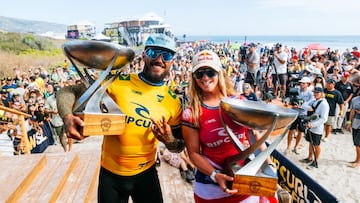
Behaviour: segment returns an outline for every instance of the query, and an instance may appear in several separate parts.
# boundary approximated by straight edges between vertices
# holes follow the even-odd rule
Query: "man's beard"
[[[156,83],[163,82],[165,77],[167,76],[169,71],[163,71],[165,72],[159,75],[156,74],[152,72],[150,67],[148,67],[154,65],[152,64],[148,65],[150,66],[145,66],[143,70],[143,73],[146,79],[151,82],[154,83]],[[163,67],[164,69],[166,68],[164,67]],[[158,65],[160,64],[155,64]]]

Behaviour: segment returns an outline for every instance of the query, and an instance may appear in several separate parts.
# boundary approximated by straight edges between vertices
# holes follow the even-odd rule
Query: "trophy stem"
[[[267,131],[261,138],[251,145],[250,146],[250,147],[243,151],[242,152],[242,153],[235,157],[233,157],[237,160],[245,160],[251,154],[255,152],[261,144],[263,144],[269,136],[275,127],[277,122],[279,118],[279,115],[276,115],[274,120],[271,126]]]
[[[267,157],[269,157],[271,153],[275,150],[278,145],[287,133],[290,127],[289,125],[286,130],[282,133],[282,135],[276,138],[274,142],[273,142],[263,151],[255,157],[256,158],[252,160],[244,166],[238,171],[235,173],[238,175],[256,175],[256,174],[262,165],[265,161]]]
[[[75,112],[79,112],[83,110],[84,107],[89,99],[93,94],[97,88],[101,85],[102,82],[107,76],[110,72],[119,54],[119,50],[117,49],[112,59],[112,61],[106,69],[100,76],[85,92],[79,99],[76,103],[74,109]]]
[[[101,104],[104,104],[107,110],[107,112],[112,113],[116,113],[121,114],[123,113],[115,102],[111,98],[107,93],[106,90],[108,86],[120,73],[119,73],[109,79],[90,97],[85,108],[84,113],[91,112],[95,113],[99,113],[103,112],[101,108]]]
[[[239,152],[243,152],[245,149],[244,145],[240,142],[240,141],[232,131],[230,127],[224,122],[222,114],[221,107],[219,111],[220,116],[220,120],[221,120],[223,126],[228,134],[235,145],[235,146],[238,151]]]

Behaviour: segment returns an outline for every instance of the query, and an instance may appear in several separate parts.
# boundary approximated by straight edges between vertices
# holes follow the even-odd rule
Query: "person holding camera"
[[[299,111],[299,115],[297,119],[291,124],[290,129],[288,132],[287,148],[284,153],[285,155],[289,153],[290,151],[292,140],[296,129],[297,133],[295,145],[292,151],[296,154],[300,154],[298,152],[298,148],[302,137],[302,133],[306,131],[303,129],[300,122],[302,122],[302,117],[306,116],[306,112],[301,108],[301,105],[306,102],[308,102],[314,99],[314,95],[312,91],[308,88],[310,86],[311,82],[310,78],[306,77],[304,77],[299,81],[300,87],[297,93],[298,95],[292,97],[290,102],[293,108]]]
[[[306,115],[310,116],[314,114],[317,115],[316,118],[306,123],[305,128],[306,126],[306,140],[309,142],[308,157],[304,159],[300,160],[300,162],[309,163],[308,169],[318,168],[318,161],[321,151],[320,144],[323,132],[324,132],[324,125],[328,119],[329,109],[329,105],[327,101],[324,97],[324,89],[320,87],[314,87],[314,99],[301,106],[309,113]]]
[[[287,61],[288,57],[287,53],[283,51],[283,49],[282,44],[276,44],[273,55],[274,57],[273,65],[275,66],[273,70],[272,69],[272,74],[274,90],[274,94],[278,93],[279,89],[278,85],[280,84],[280,97],[284,97],[286,92],[287,76]]]
[[[256,50],[257,45],[254,43],[250,43],[249,46],[248,52],[246,56],[247,71],[246,72],[245,83],[249,83],[252,87],[255,91],[255,89],[257,85],[256,83],[257,81],[260,65],[259,67],[260,61],[260,57]]]

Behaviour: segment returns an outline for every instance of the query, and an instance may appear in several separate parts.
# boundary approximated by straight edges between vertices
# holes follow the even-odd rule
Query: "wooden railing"
[[[27,134],[27,132],[25,126],[25,118],[31,117],[31,115],[18,111],[14,109],[9,108],[2,105],[0,105],[0,110],[14,114],[17,114],[21,132],[21,141],[20,145],[23,146],[23,150],[25,154],[30,154],[31,147],[29,141]]]

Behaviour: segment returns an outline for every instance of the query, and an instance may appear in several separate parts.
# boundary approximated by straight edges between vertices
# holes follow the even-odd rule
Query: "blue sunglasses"
[[[172,52],[164,50],[153,48],[148,48],[145,52],[148,57],[153,60],[156,60],[161,54],[163,61],[168,62],[169,62],[173,59],[174,55]]]

